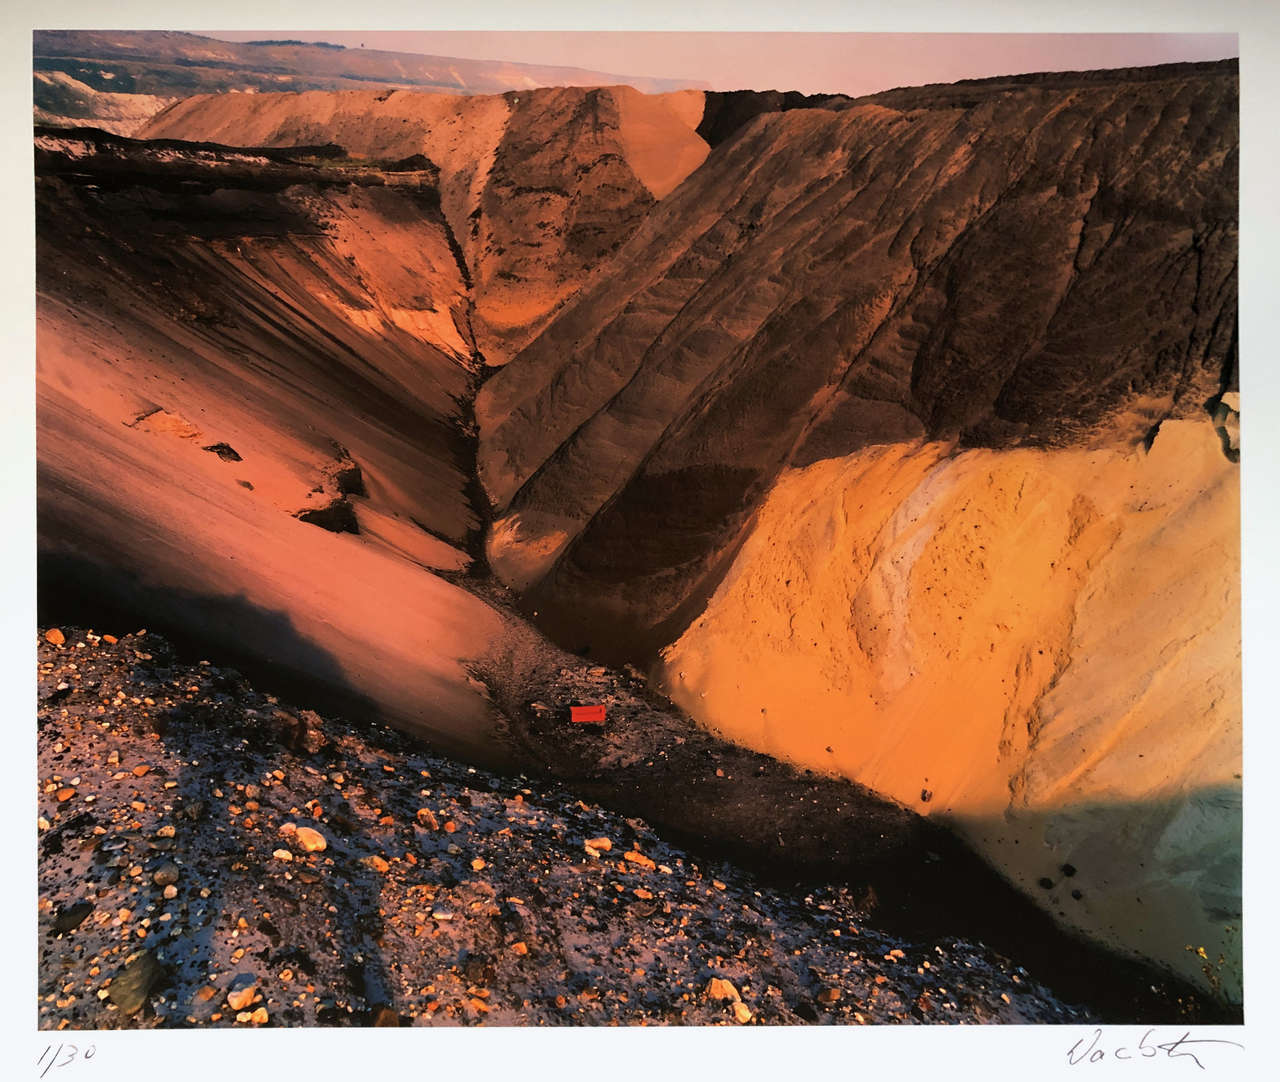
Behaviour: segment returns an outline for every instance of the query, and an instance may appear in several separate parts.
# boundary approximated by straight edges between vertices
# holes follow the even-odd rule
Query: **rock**
[[[63,632],[57,628],[51,628],[46,631],[44,638],[51,644],[56,645],[63,645],[66,641]]]
[[[327,847],[327,841],[319,831],[309,827],[300,826],[296,828],[295,836],[298,844],[305,852],[323,852]]]
[[[158,886],[164,887],[176,883],[180,876],[180,869],[174,862],[165,862],[152,875],[153,882]]]
[[[751,1010],[745,1003],[738,1001],[733,1004],[733,1010],[736,1021],[740,1024],[745,1024],[751,1021],[753,1016]]]
[[[53,930],[58,934],[64,934],[75,930],[94,910],[94,905],[90,902],[82,900],[74,903],[60,910],[53,923]]]
[[[589,848],[601,852],[609,852],[612,848],[612,841],[607,837],[600,837],[593,839],[588,839],[584,844]]]
[[[385,874],[390,870],[390,864],[383,858],[376,855],[371,855],[362,859],[361,863],[378,873]]]
[[[163,892],[163,896],[167,901],[176,898],[178,892],[176,886],[172,884],[164,886]]]
[[[109,634],[103,634],[101,638],[103,642],[109,645],[114,645],[118,642],[118,638],[116,636]]]
[[[527,945],[522,941],[518,941],[510,945],[510,950],[515,954],[519,956],[525,956],[529,953]]]
[[[656,863],[645,855],[635,851],[629,851],[624,854],[625,860],[647,870],[651,871],[656,870]]]
[[[840,989],[833,987],[828,987],[823,989],[818,993],[817,998],[819,1003],[830,1006],[836,1004],[841,998],[842,993]]]
[[[717,1001],[727,1001],[739,1002],[741,997],[735,986],[728,980],[713,977],[709,980],[706,990],[708,997]]]
[[[249,1020],[252,1024],[259,1025],[267,1024],[269,1016],[265,1006],[261,1006],[252,1012]]]
[[[236,1011],[244,1011],[252,1004],[258,990],[258,980],[253,974],[242,973],[233,977],[227,993],[226,1002],[229,1009]]]
[[[110,1000],[126,1015],[136,1014],[145,1005],[153,988],[159,983],[164,974],[163,968],[150,951],[146,949],[128,962],[114,977],[108,991]]]
[[[371,1010],[370,1022],[373,1027],[383,1028],[400,1026],[400,1018],[397,1012],[392,1007],[385,1005],[378,1005]]]
[[[280,848],[273,851],[273,858],[285,862],[291,862],[293,859],[293,853],[289,850],[284,848]]]
[[[427,808],[420,808],[416,813],[416,819],[419,824],[425,828],[436,831],[440,830],[438,821],[433,812]]]
[[[75,796],[77,789],[70,787],[62,787],[57,790],[55,794],[56,800],[60,803],[65,802]]]
[[[134,776],[140,778],[145,776],[151,769],[149,765],[141,764],[131,769]]]
[[[194,999],[199,1002],[207,1002],[213,999],[217,993],[217,989],[211,985],[205,985],[196,992]]]
[[[482,871],[486,866],[486,862],[482,859],[476,858],[471,861],[471,867],[473,871],[478,872]]]

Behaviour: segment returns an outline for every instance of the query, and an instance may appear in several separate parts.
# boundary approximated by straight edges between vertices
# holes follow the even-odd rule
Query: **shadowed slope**
[[[700,164],[708,148],[695,132],[702,110],[702,93],[694,90],[650,98],[626,86],[588,89],[544,89],[487,97],[456,97],[405,91],[201,96],[183,101],[156,117],[141,133],[148,138],[166,137],[273,146],[338,142],[356,157],[396,159],[423,153],[439,168],[442,206],[463,253],[474,289],[476,342],[489,364],[500,364],[525,343],[595,267],[632,234],[650,207]]]

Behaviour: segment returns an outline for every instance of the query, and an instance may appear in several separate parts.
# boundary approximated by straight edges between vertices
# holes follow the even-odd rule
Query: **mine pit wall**
[[[1240,897],[1241,775],[1239,476],[1208,419],[1165,422],[1149,447],[1066,450],[960,450],[934,441],[885,445],[788,471],[773,486],[742,549],[705,610],[662,655],[655,673],[673,699],[702,723],[730,739],[799,765],[848,778],[948,823],[1009,879],[1078,931],[1175,970],[1238,1003],[1241,993]]]

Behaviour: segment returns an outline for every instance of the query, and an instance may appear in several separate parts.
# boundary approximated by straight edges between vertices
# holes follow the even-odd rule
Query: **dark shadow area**
[[[593,702],[611,702],[604,729],[568,724],[565,704],[577,698],[581,688],[538,687],[540,703],[532,704],[498,693],[499,706],[515,721],[511,730],[531,771],[556,780],[584,798],[647,821],[666,838],[711,864],[727,860],[777,887],[800,893],[829,882],[846,884],[863,898],[871,923],[888,933],[915,940],[955,937],[977,940],[1022,966],[1064,999],[1088,1005],[1110,1023],[1240,1023],[1242,1009],[1222,1004],[1173,973],[1128,958],[1066,929],[1047,911],[1005,879],[946,827],[846,780],[819,775],[722,741],[687,722],[670,702],[634,679],[628,684],[611,676],[598,678]],[[1086,856],[1077,855],[1069,877],[1046,853],[1045,876],[1057,910],[1082,903],[1069,892],[1089,889],[1095,870]],[[1097,832],[1120,831],[1138,808],[1119,806],[1062,809],[1062,818],[1099,817]],[[1224,920],[1238,924],[1238,890],[1234,913],[1224,898]],[[1239,844],[1223,859],[1239,859]],[[494,672],[488,682],[499,686],[502,678]]]
[[[377,723],[385,720],[377,704],[351,685],[327,651],[297,634],[286,614],[261,609],[242,597],[219,597],[145,584],[129,572],[67,553],[45,551],[37,557],[37,613],[40,624],[74,624],[101,629],[152,629],[160,631],[187,657],[212,657],[241,671],[260,688],[307,708]]]

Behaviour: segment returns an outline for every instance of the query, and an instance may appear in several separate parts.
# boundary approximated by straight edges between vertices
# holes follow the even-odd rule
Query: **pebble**
[[[75,796],[77,789],[70,787],[64,787],[58,789],[55,794],[56,800],[60,803],[65,802]]]
[[[152,989],[159,981],[163,974],[162,968],[151,952],[143,951],[126,964],[114,977],[108,990],[110,1000],[127,1015],[134,1014],[144,1006]]]
[[[50,628],[45,634],[45,638],[50,644],[57,645],[63,645],[66,640],[62,631],[57,628]]]
[[[363,858],[362,863],[376,872],[383,874],[387,873],[390,869],[390,864],[382,857],[376,855],[373,855]]]
[[[486,866],[486,862],[482,859],[476,858],[471,861],[471,867],[473,871],[478,872],[482,871]]]
[[[300,826],[296,828],[296,839],[300,847],[307,852],[321,852],[327,849],[327,842],[324,836],[318,831],[310,827]]]
[[[94,911],[94,905],[90,902],[82,900],[60,909],[58,914],[53,923],[53,928],[56,933],[63,934],[73,931]]]
[[[152,878],[154,883],[158,886],[164,887],[176,883],[180,875],[180,870],[178,866],[172,862],[164,862],[153,874]]]
[[[285,862],[292,862],[293,858],[293,854],[289,849],[279,848],[273,851],[273,858]]]
[[[252,974],[239,974],[233,978],[226,997],[226,1004],[232,1011],[245,1011],[252,1003],[258,991],[258,981]]]
[[[609,852],[612,848],[612,841],[607,837],[598,837],[600,838],[588,839],[585,843],[586,847],[595,850],[603,852]]]
[[[437,819],[433,812],[427,808],[420,808],[416,813],[416,818],[418,823],[425,828],[433,830],[439,830],[439,824]]]
[[[713,1000],[722,1001],[727,1000],[735,1002],[740,1001],[740,995],[733,983],[725,979],[712,977],[709,981],[706,990],[707,995]]]
[[[638,852],[633,851],[629,851],[623,855],[625,860],[635,864],[646,870],[656,870],[656,863],[646,856]]]
[[[163,892],[163,896],[167,901],[176,898],[178,892],[176,886],[172,884],[164,886]]]
[[[736,1020],[740,1024],[745,1024],[751,1021],[753,1015],[750,1009],[745,1003],[738,1001],[733,1004],[733,1009]]]

